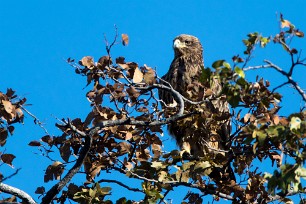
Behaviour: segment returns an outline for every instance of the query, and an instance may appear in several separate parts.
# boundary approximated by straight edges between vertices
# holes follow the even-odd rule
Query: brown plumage
[[[200,78],[204,67],[203,52],[202,46],[198,38],[190,35],[183,34],[176,37],[173,42],[174,54],[175,54],[169,70],[162,78],[164,80],[168,82],[172,87],[186,98],[193,101],[201,101],[205,99],[210,99],[211,103],[204,103],[200,105],[191,105],[186,103],[185,111],[191,111],[196,110],[202,112],[203,114],[190,117],[168,125],[168,129],[170,133],[176,140],[182,150],[194,156],[203,156],[209,154],[215,155],[223,151],[217,151],[227,149],[227,144],[230,132],[230,123],[228,118],[229,112],[228,104],[226,101],[224,96],[220,96],[220,94],[222,87],[217,77],[211,78],[209,84],[200,82]],[[174,103],[176,104],[170,92],[159,90],[159,98],[163,101],[162,105],[166,116],[175,113]]]

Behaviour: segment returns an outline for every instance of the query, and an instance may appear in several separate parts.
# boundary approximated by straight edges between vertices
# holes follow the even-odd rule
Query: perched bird
[[[230,129],[229,111],[229,107],[225,97],[221,95],[222,86],[218,77],[212,77],[206,84],[201,81],[201,76],[204,68],[203,49],[199,39],[190,35],[183,34],[176,37],[173,42],[174,58],[167,73],[162,78],[162,84],[167,85],[171,85],[173,89],[177,91],[188,100],[196,102],[202,101],[209,98],[210,103],[204,103],[197,105],[190,105],[190,103],[186,102],[185,110],[190,112],[194,110],[202,113],[175,122],[168,125],[168,129],[170,133],[175,139],[181,150],[195,156],[203,157],[204,155],[211,154],[223,153],[227,148],[230,133]],[[162,102],[162,106],[166,115],[171,115],[171,108],[177,104],[170,92],[160,89],[159,92],[159,97]]]

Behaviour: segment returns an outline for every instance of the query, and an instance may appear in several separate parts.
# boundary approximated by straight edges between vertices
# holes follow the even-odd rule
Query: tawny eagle
[[[161,79],[167,82],[177,91],[188,100],[196,102],[202,101],[206,99],[211,102],[209,106],[208,103],[204,103],[197,105],[191,105],[186,102],[185,111],[191,111],[195,110],[204,113],[202,114],[198,114],[188,118],[174,122],[168,125],[168,129],[171,135],[175,138],[177,143],[183,151],[185,151],[194,156],[203,156],[209,153],[223,152],[221,151],[227,148],[228,140],[230,133],[230,122],[228,118],[224,120],[229,113],[229,108],[225,96],[221,95],[222,86],[218,77],[212,77],[206,85],[200,79],[204,67],[203,52],[202,46],[198,38],[190,35],[183,34],[176,37],[173,42],[174,53],[174,57],[169,70]],[[159,96],[162,101],[162,105],[165,112],[171,109],[171,105],[176,104],[174,99],[170,92],[160,89],[159,92]],[[164,81],[160,83],[167,85]]]

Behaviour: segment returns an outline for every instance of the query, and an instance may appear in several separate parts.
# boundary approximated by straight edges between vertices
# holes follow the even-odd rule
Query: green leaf
[[[217,60],[219,61],[215,61],[212,65],[212,67],[216,69],[222,66],[225,66],[222,64],[226,61],[224,60]]]
[[[112,188],[110,187],[103,187],[99,189],[99,194],[103,195],[107,195],[111,193],[110,192]]]
[[[232,95],[228,96],[228,101],[233,108],[238,106],[240,101],[240,96],[238,95]]]
[[[240,78],[237,80],[237,84],[243,87],[244,87],[249,84],[247,82],[244,78]]]
[[[89,195],[92,199],[93,198],[96,196],[96,189],[89,189]]]
[[[261,131],[257,131],[256,136],[257,134],[257,139],[260,145],[264,145],[263,144],[267,136],[267,134],[265,132]]]
[[[199,82],[205,82],[209,81],[212,73],[210,69],[211,68],[205,68],[203,67],[202,69],[202,73],[199,80],[201,81]]]
[[[260,42],[261,47],[263,48],[270,42],[270,38],[265,37],[261,37]]]
[[[241,78],[245,78],[245,74],[243,70],[240,68],[236,66],[234,70]]]

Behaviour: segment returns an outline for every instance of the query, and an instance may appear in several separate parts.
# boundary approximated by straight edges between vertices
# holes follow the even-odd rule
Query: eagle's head
[[[194,36],[185,34],[182,34],[178,36],[173,40],[173,46],[175,54],[175,57],[185,56],[196,55],[200,57],[202,57],[203,48],[198,38]]]

